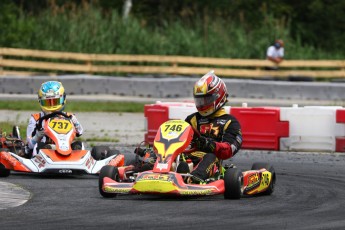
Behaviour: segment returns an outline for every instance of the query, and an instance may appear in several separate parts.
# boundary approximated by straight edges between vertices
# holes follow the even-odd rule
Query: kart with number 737
[[[98,174],[102,167],[106,165],[119,166],[124,165],[124,155],[117,150],[112,150],[106,146],[96,146],[89,150],[85,149],[84,145],[81,141],[77,147],[73,149],[73,141],[76,136],[76,131],[70,116],[62,112],[54,112],[41,117],[37,122],[36,129],[39,130],[43,129],[47,142],[36,144],[37,154],[32,157],[25,157],[24,150],[25,143],[21,140],[18,130],[13,137],[0,136],[0,177],[5,177],[9,176],[11,171],[46,174]]]

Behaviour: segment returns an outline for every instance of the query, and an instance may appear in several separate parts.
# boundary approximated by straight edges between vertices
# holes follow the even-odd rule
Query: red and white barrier
[[[279,150],[279,146],[280,138],[289,136],[289,126],[288,122],[284,122],[280,120],[280,109],[276,107],[246,108],[248,107],[232,107],[230,113],[237,118],[241,125],[243,140],[242,148],[247,149],[260,149],[275,150]]]
[[[336,114],[336,123],[342,125],[341,129],[338,136],[336,136],[336,138],[335,143],[336,147],[335,151],[338,152],[345,152],[345,131],[344,127],[345,123],[345,109],[337,109]]]
[[[300,107],[294,105],[291,107],[234,107],[225,106],[227,112],[235,116],[241,124],[243,137],[242,149],[281,150],[308,151],[328,151],[345,152],[345,109],[339,106],[310,106]],[[160,124],[168,120],[177,119],[184,119],[192,113],[197,111],[195,107],[194,103],[173,102],[165,103],[158,102],[155,104],[145,105],[145,112],[147,132],[145,135],[145,141],[152,143]]]
[[[336,151],[336,142],[335,140],[337,136],[345,136],[345,128],[344,124],[336,124],[336,111],[343,107],[323,106],[312,106],[300,107],[294,106],[290,108],[281,108],[281,120],[288,121],[290,125],[290,133],[289,137],[281,139],[280,150],[300,150],[313,151],[311,150],[319,151]]]

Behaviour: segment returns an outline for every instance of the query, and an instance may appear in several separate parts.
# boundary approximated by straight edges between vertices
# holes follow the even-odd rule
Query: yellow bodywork
[[[135,183],[133,187],[136,190],[140,192],[147,193],[154,192],[163,193],[167,193],[178,190],[177,185],[176,187],[172,181],[151,180],[140,180]]]
[[[258,187],[252,190],[245,192],[250,195],[262,192],[266,190],[269,186],[272,180],[272,173],[268,171],[263,171],[262,174],[260,183]]]

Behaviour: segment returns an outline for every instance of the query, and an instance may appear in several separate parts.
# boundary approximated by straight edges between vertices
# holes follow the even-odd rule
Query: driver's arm
[[[83,133],[83,128],[82,126],[74,114],[72,114],[71,120],[73,124],[75,127],[77,133],[77,137],[81,136]]]
[[[238,121],[234,118],[233,118],[225,125],[224,129],[224,133],[221,139],[222,139],[221,142],[216,142],[216,146],[214,152],[219,159],[227,159],[233,157],[240,149],[242,145],[242,136],[241,127]]]
[[[26,132],[27,140],[28,147],[31,149],[33,149],[35,144],[37,143],[35,139],[33,137],[33,135],[32,137],[34,131],[36,127],[36,122],[33,116],[31,116],[29,120],[29,124],[28,124]]]

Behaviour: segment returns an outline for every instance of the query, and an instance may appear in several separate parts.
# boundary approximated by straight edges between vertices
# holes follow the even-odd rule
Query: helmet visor
[[[195,104],[197,108],[203,108],[201,107],[212,105],[217,98],[218,97],[214,94],[210,95],[196,96],[194,98]]]
[[[59,98],[56,98],[42,99],[40,101],[41,106],[49,107],[62,105],[64,101],[63,97]]]

